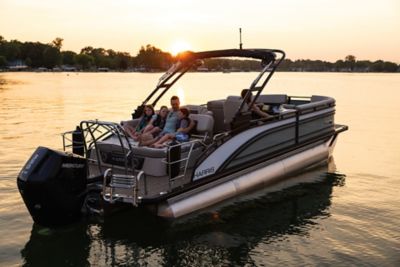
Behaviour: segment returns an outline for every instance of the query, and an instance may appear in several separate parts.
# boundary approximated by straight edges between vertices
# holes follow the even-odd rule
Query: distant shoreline
[[[87,70],[65,71],[41,70],[29,69],[31,70],[16,70],[0,69],[0,74],[3,73],[77,73],[75,74],[84,73],[141,73],[145,74],[150,73],[163,73],[166,71],[164,70],[141,71],[129,70],[111,70],[105,71]],[[391,71],[393,72],[383,71],[330,71],[318,70],[314,71],[306,70],[301,71],[297,70],[276,70],[276,72],[280,72],[303,73],[379,73],[396,74],[400,74],[400,71]],[[245,71],[238,70],[234,71],[218,70],[212,70],[208,71],[188,71],[194,73],[226,73],[224,74],[236,73],[257,72],[257,70]]]
[[[54,72],[63,71],[72,72],[76,71],[95,72],[139,72],[148,73],[165,71],[178,60],[177,57],[156,47],[149,44],[141,47],[137,54],[134,56],[126,52],[115,51],[111,49],[97,48],[89,46],[82,48],[79,54],[72,51],[62,51],[63,38],[55,38],[51,43],[47,44],[36,42],[20,42],[16,40],[7,41],[0,35],[0,68],[4,71],[30,71],[35,72],[56,71]],[[317,60],[302,59],[298,60],[285,59],[281,61],[277,71],[302,72],[376,73],[396,73],[400,72],[400,65],[393,62],[381,60],[372,61],[368,60],[359,60],[353,55],[347,55],[342,59],[332,62]],[[197,72],[247,72],[260,70],[260,62],[253,60],[244,60],[221,58],[211,58],[203,61],[203,64],[197,68]]]

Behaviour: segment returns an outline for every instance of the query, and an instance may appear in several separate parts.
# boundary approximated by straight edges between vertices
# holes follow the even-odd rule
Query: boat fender
[[[181,146],[175,141],[174,141],[169,145],[171,146],[168,151],[168,162],[171,164],[167,164],[167,173],[171,176],[169,177],[173,178],[179,175],[180,171],[180,164],[179,160],[181,159]],[[171,162],[176,162],[174,163]]]
[[[76,126],[76,130],[72,133],[72,152],[75,154],[82,156],[84,156],[84,140],[83,133],[80,127],[78,126]]]

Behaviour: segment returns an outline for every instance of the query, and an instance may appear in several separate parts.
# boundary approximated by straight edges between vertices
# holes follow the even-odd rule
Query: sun
[[[191,49],[191,48],[190,44],[183,40],[177,40],[171,45],[169,50],[173,56],[175,56],[179,53],[183,51],[186,51]]]

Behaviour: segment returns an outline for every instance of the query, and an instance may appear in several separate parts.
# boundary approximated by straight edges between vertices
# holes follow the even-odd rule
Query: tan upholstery
[[[196,134],[200,135],[204,135],[207,134],[207,136],[212,136],[213,132],[214,124],[214,119],[212,116],[205,114],[190,114],[189,116],[192,121],[193,119],[196,123]]]
[[[256,102],[259,103],[270,104],[274,104],[278,105],[282,104],[286,104],[288,100],[288,96],[284,94],[269,94],[267,95],[260,95],[257,100]]]
[[[238,110],[242,101],[242,98],[239,96],[228,96],[228,97],[225,101],[223,106],[224,114],[224,123],[227,127],[230,124],[234,116]]]
[[[128,125],[134,128],[136,127],[141,119],[142,118],[138,118],[136,119],[124,121],[121,121],[121,125],[124,126],[124,125]]]
[[[207,109],[212,113],[214,120],[214,134],[219,133],[225,130],[224,123],[224,104],[225,100],[215,100],[207,102]]]
[[[212,112],[209,111],[206,106],[202,105],[184,105],[186,106],[182,106],[186,108],[190,111],[191,114],[205,114],[212,115]]]

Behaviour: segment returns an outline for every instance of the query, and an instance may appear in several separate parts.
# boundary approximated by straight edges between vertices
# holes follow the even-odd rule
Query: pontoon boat
[[[138,122],[146,104],[156,105],[164,94],[187,72],[199,66],[201,61],[213,58],[249,58],[261,61],[262,70],[247,89],[254,95],[249,106],[247,101],[251,94],[247,93],[243,100],[237,90],[224,99],[210,100],[202,105],[187,105],[191,113],[190,118],[197,124],[189,142],[173,143],[163,148],[141,147],[125,133],[120,123],[91,120],[82,121],[77,129],[63,134],[64,152],[56,151],[43,147],[37,148],[20,173],[17,180],[20,193],[34,221],[41,225],[51,226],[67,224],[77,220],[89,211],[104,215],[121,208],[144,209],[160,217],[173,218],[184,216],[211,206],[233,197],[275,182],[289,175],[306,169],[329,159],[331,155],[339,133],[347,130],[347,126],[334,124],[335,100],[327,96],[295,97],[284,94],[261,94],[264,88],[285,56],[284,51],[265,49],[232,49],[206,52],[186,52],[179,55],[177,61],[161,78],[157,86],[133,114],[133,122]],[[271,118],[253,118],[250,108],[254,102],[269,107]]]

